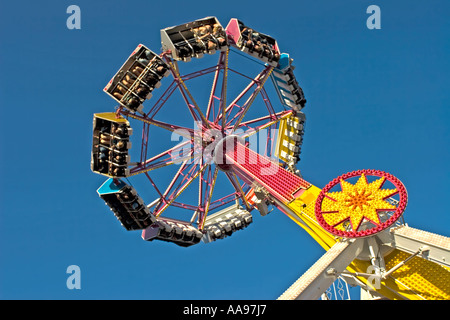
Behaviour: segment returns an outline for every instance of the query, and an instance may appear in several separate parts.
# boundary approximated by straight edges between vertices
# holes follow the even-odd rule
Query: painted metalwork
[[[362,288],[365,297],[396,299],[450,299],[450,238],[404,226],[402,215],[407,205],[407,192],[400,180],[388,173],[378,170],[357,170],[337,177],[321,189],[304,180],[297,168],[302,145],[306,118],[302,111],[306,103],[305,95],[294,74],[293,60],[288,53],[282,53],[275,38],[255,30],[240,20],[233,17],[224,29],[216,17],[208,17],[161,30],[162,51],[159,55],[140,43],[103,90],[119,104],[114,112],[94,114],[91,171],[109,178],[97,191],[126,230],[142,230],[142,238],[147,241],[162,240],[187,248],[202,241],[207,243],[227,237],[251,225],[254,208],[264,216],[275,206],[306,231],[327,252],[282,295],[280,299],[318,299],[335,280],[349,282]],[[154,128],[183,137],[183,141],[154,152],[152,143],[160,138],[150,134]],[[177,125],[172,120],[161,121],[160,116],[169,113],[175,104],[182,106],[195,125],[189,127]],[[183,73],[183,63],[218,53],[217,63],[204,69]],[[202,87],[211,88],[207,102],[199,105],[192,82],[213,75],[213,80]],[[245,57],[259,65],[258,74],[249,75],[233,63],[232,55]],[[134,125],[143,127],[135,158],[130,151]],[[148,186],[138,194],[130,181],[141,176]],[[217,186],[221,177],[228,183],[229,191],[219,193]],[[264,110],[264,115],[248,120],[249,109]],[[188,203],[183,197],[186,190],[194,191],[196,201]],[[229,77],[238,77],[246,83],[240,89]],[[271,81],[278,99],[275,104],[268,85]],[[144,203],[149,190],[155,196],[149,204]],[[183,211],[182,218],[170,216],[175,211]],[[176,91],[181,95],[182,103],[173,98]],[[163,175],[168,181],[162,188],[160,179]],[[172,175],[161,173],[168,169],[173,171]],[[338,292],[343,296],[342,284]],[[264,146],[257,150],[255,144]]]

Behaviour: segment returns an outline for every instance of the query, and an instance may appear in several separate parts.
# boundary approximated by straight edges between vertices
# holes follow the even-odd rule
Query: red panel
[[[275,197],[283,201],[292,201],[294,198],[293,194],[297,192],[301,188],[307,189],[311,184],[296,175],[284,169],[275,161],[271,161],[268,157],[262,156],[246,147],[238,143],[234,150],[229,151],[226,153],[228,161],[232,163],[231,168],[238,176],[250,185],[255,182],[270,192]]]
[[[240,37],[240,31],[237,19],[234,18],[230,20],[230,21],[226,28],[226,32],[228,36],[232,39],[234,43],[237,43]]]

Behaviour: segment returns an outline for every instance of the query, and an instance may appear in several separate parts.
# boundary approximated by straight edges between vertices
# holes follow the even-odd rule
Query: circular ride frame
[[[245,75],[229,66],[228,62],[230,47],[225,51],[221,51],[217,65],[181,76],[177,61],[172,59],[170,52],[163,52],[160,56],[169,66],[173,78],[172,82],[148,111],[139,115],[119,106],[116,113],[125,117],[140,120],[143,124],[140,159],[130,170],[129,176],[144,174],[159,196],[152,213],[155,217],[159,217],[169,206],[190,210],[194,214],[189,220],[192,224],[196,218],[198,229],[202,230],[208,213],[234,201],[241,200],[247,211],[251,211],[254,207],[247,201],[246,194],[252,187],[241,182],[233,172],[224,172],[234,189],[234,192],[214,200],[212,198],[219,170],[218,166],[212,167],[210,153],[217,142],[218,135],[223,137],[244,129],[247,131],[240,137],[245,139],[267,128],[266,144],[266,152],[273,150],[274,138],[271,130],[277,127],[279,121],[294,113],[292,109],[275,112],[268,94],[264,86],[274,67],[267,64],[256,77],[252,78]],[[155,117],[178,88],[187,108],[198,127],[194,129],[156,120]],[[182,135],[188,140],[157,155],[148,157],[149,129],[153,125]],[[205,113],[201,110],[185,83],[192,79],[206,75],[214,72],[214,77],[210,96]],[[180,164],[179,169],[165,190],[158,189],[149,171],[175,164]],[[227,81],[229,71],[249,79],[248,85],[227,105]],[[243,121],[247,112],[258,95],[262,96],[268,115],[259,118]],[[181,194],[197,178],[199,178],[198,193],[198,206],[176,200]],[[178,153],[189,150],[188,154],[177,158]],[[241,102],[248,96],[243,105]]]

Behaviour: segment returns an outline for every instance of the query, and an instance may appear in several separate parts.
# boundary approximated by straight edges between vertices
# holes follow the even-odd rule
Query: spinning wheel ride
[[[253,31],[237,19],[232,19],[225,30],[215,17],[208,17],[185,24],[161,30],[163,52],[158,55],[142,44],[137,47],[103,90],[120,104],[115,113],[94,114],[94,138],[91,167],[94,172],[110,177],[99,190],[99,194],[110,206],[124,227],[129,230],[144,229],[143,238],[147,240],[163,240],[186,246],[198,243],[201,238],[210,241],[227,236],[247,226],[252,220],[251,211],[257,206],[263,211],[265,204],[256,199],[250,184],[243,182],[232,172],[224,172],[212,160],[215,146],[226,136],[234,134],[249,142],[258,138],[264,154],[273,158],[276,151],[282,154],[280,165],[292,171],[296,171],[303,130],[304,116],[300,111],[306,102],[301,89],[291,71],[291,60],[287,54],[280,55],[277,43],[272,37]],[[132,186],[125,183],[122,178],[132,179],[138,175],[147,177],[146,193],[150,187],[156,199],[148,205]],[[284,141],[285,145],[275,150],[276,133],[282,121],[286,131],[286,120],[297,127],[289,131],[291,137]],[[131,154],[131,135],[137,126],[132,123],[142,126],[139,158],[133,161]],[[205,61],[208,55],[219,57],[214,66],[181,74],[194,60]],[[233,60],[253,64],[251,70],[257,74],[249,76],[233,66]],[[230,193],[219,195],[215,191],[216,182],[221,175],[226,178],[220,183],[229,185]],[[197,203],[180,200],[183,192],[198,189]],[[266,85],[272,85],[272,98],[282,98],[283,103],[276,112],[273,106]],[[123,199],[123,191],[118,185],[125,186],[133,192],[134,208],[129,209],[130,197]],[[161,151],[155,152],[156,139],[165,140],[166,144]],[[113,131],[122,123],[125,129],[122,137],[118,137]],[[143,103],[152,98],[156,102],[148,108]],[[155,180],[163,176],[171,178],[159,184]],[[174,146],[174,138],[182,137],[183,141]],[[174,134],[169,137],[161,135],[164,130]],[[170,81],[169,76],[173,79],[166,88],[162,83]],[[251,106],[260,112],[248,112]],[[114,143],[122,143],[122,148],[115,147]],[[177,90],[181,94],[181,98],[175,96]],[[158,172],[170,167],[171,171]],[[171,121],[161,121],[162,116]],[[256,116],[249,119],[249,113]],[[184,216],[177,213],[184,210]],[[160,187],[164,182],[166,189]],[[156,91],[161,91],[157,98]],[[231,49],[234,56],[230,58]]]
[[[400,181],[390,174],[377,170],[359,170],[337,177],[321,190],[302,178],[297,166],[304,133],[305,117],[301,110],[307,102],[293,72],[292,58],[281,52],[275,39],[251,28],[238,19],[231,19],[225,29],[214,16],[161,30],[163,53],[157,54],[140,43],[104,89],[119,105],[114,112],[94,114],[91,170],[109,178],[97,191],[126,230],[142,230],[142,238],[147,241],[160,240],[187,247],[203,241],[207,243],[224,238],[252,223],[252,211],[256,210],[265,216],[269,211],[268,206],[272,205],[284,213],[311,235],[328,252],[282,295],[279,299],[317,299],[338,278],[361,287],[369,298],[410,299],[450,299],[450,239],[406,226],[401,217],[407,205],[407,191]],[[259,69],[248,76],[246,67],[233,67],[234,58],[251,60]],[[215,55],[219,60],[207,68],[183,71],[188,65],[211,60]],[[143,130],[137,141],[140,149],[132,155],[133,135],[137,128]],[[230,191],[225,194],[217,194],[225,190],[225,183]]]

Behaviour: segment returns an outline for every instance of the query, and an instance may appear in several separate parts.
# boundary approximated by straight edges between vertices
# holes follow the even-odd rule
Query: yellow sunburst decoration
[[[388,175],[396,180],[388,179],[393,183],[396,188],[390,189],[383,189],[382,187],[386,180],[387,174],[382,176],[370,183],[368,183],[365,172],[358,172],[360,176],[355,185],[345,180],[346,179],[357,174],[349,174],[341,177],[330,186],[322,191],[322,197],[320,197],[320,207],[318,207],[321,219],[317,220],[329,231],[336,234],[348,236],[356,236],[367,235],[367,232],[359,232],[361,223],[365,220],[370,222],[375,226],[371,228],[378,231],[388,226],[380,220],[379,212],[385,211],[396,211],[398,207],[386,201],[385,199],[399,193],[398,187],[401,189],[401,193],[405,198],[406,192],[402,184],[398,185],[399,180],[390,175]],[[341,191],[331,192],[326,192],[339,183],[341,187]],[[397,217],[403,212],[396,212]],[[403,201],[405,205],[407,201]]]

